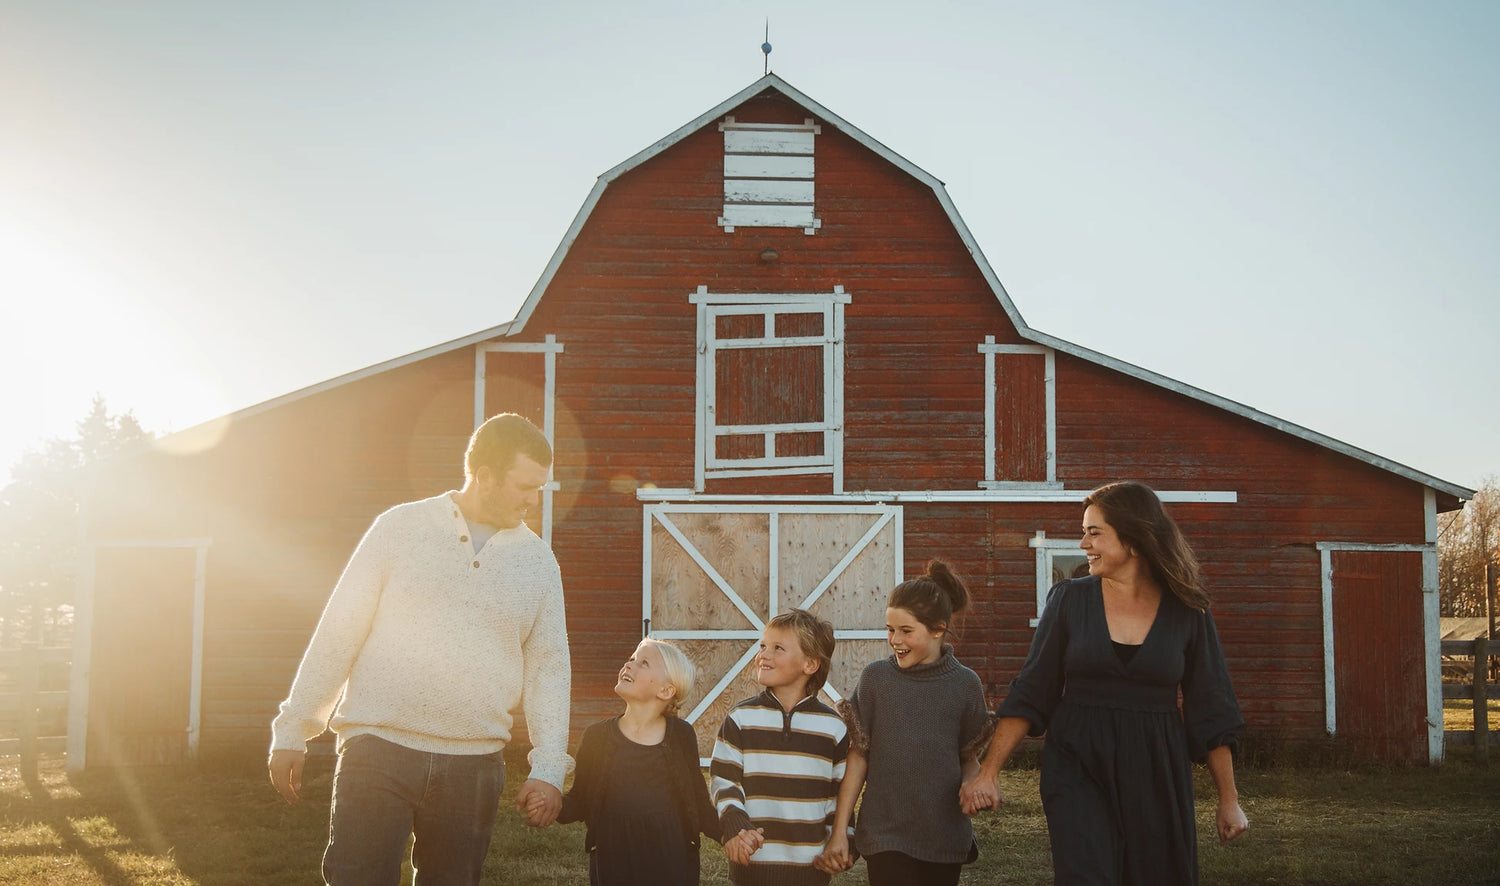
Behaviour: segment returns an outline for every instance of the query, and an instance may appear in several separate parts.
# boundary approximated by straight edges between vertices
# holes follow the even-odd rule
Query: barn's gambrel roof
[[[821,123],[837,129],[930,188],[1020,336],[1028,340],[1243,417],[1413,481],[1461,501],[1471,499],[1476,492],[1229,399],[1031,328],[1024,320],[955,207],[942,182],[773,74],[768,74],[600,176],[513,321],[316,384],[231,414],[228,419],[248,416],[329,389],[437,355],[499,337],[520,335],[606,189],[616,180],[763,92],[776,91],[811,112]]]

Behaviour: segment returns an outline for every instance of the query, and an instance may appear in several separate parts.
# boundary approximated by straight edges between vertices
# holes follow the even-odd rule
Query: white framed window
[[[805,234],[812,235],[822,223],[814,215],[814,157],[815,137],[821,129],[811,118],[800,124],[741,123],[730,115],[719,125],[724,137],[724,210],[718,222],[728,234],[738,227],[778,227],[803,228]]]
[[[1055,350],[1039,345],[997,344],[992,334],[978,348],[985,361],[985,478],[979,483],[980,489],[1011,488],[1019,485],[1061,488],[1056,472],[1056,419]]]
[[[1036,626],[1044,609],[1048,592],[1057,582],[1087,573],[1087,560],[1076,539],[1047,539],[1045,531],[1038,531],[1028,544],[1036,551],[1036,585],[1037,615],[1029,621],[1031,626]]]
[[[701,287],[689,300],[697,306],[698,333],[696,489],[702,492],[706,478],[830,473],[834,478],[834,492],[841,492],[843,401],[843,316],[849,298],[840,286],[827,293],[787,294],[720,294]]]

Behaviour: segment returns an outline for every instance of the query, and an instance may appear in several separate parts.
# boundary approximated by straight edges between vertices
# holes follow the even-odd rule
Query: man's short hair
[[[553,457],[552,448],[542,431],[524,417],[515,413],[503,413],[486,420],[472,434],[465,456],[465,472],[470,477],[474,477],[478,469],[485,466],[502,475],[511,468],[517,455],[525,455],[543,467],[551,466]]]

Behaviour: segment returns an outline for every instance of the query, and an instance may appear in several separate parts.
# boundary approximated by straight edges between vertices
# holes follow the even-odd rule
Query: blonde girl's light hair
[[[683,701],[693,686],[696,670],[690,659],[676,646],[665,640],[648,637],[641,641],[642,646],[650,644],[660,652],[663,660],[667,681],[675,689],[673,697],[666,707],[665,713],[670,716],[677,716]]]

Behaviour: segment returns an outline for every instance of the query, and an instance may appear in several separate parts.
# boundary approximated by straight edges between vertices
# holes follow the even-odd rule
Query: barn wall
[[[473,354],[462,350],[333,389],[239,421],[213,435],[189,436],[177,444],[206,446],[198,452],[156,452],[124,462],[101,479],[90,502],[90,530],[95,538],[209,537],[200,744],[207,756],[222,748],[263,750],[269,743],[269,723],[291,683],[298,661],[343,565],[374,517],[393,505],[462,485],[462,456],[473,422]],[[109,630],[122,626],[102,623],[95,626],[97,647]]]
[[[574,730],[618,710],[613,676],[641,632],[642,487],[691,488],[694,478],[696,308],[687,299],[701,285],[714,292],[846,292],[844,488],[976,490],[984,475],[984,337],[1006,345],[1022,341],[931,191],[828,125],[816,139],[817,234],[795,229],[723,229],[723,139],[711,125],[609,184],[517,340],[536,342],[553,333],[564,349],[557,357],[554,546],[562,567],[574,650]],[[337,574],[373,516],[397,503],[461,485],[463,448],[473,422],[473,351],[460,349],[277,407],[232,425],[222,442],[198,454],[139,458],[101,484],[92,509],[95,535],[210,536],[203,717],[203,748],[265,746],[268,727]],[[1233,677],[1251,725],[1312,737],[1323,730],[1319,541],[1423,542],[1421,486],[1237,416],[1081,360],[1057,355],[1057,479],[1071,490],[1129,477],[1163,488],[1233,491],[1236,503],[1172,506],[1203,560]],[[980,673],[995,704],[1026,655],[1035,609],[1034,533],[1076,537],[1080,514],[1076,504],[994,503],[905,503],[903,548],[907,575],[939,555],[969,581],[976,601],[956,635],[961,658]],[[1003,471],[1036,472],[1039,374],[1008,376],[999,401]],[[540,362],[519,355],[491,356],[486,410],[517,409],[539,419]],[[712,480],[707,491],[767,495],[827,494],[830,477]],[[742,121],[800,123],[808,114],[783,98],[755,99],[733,113]],[[1383,629],[1421,633],[1420,611],[1388,620]],[[780,254],[775,264],[759,258],[767,246]]]

